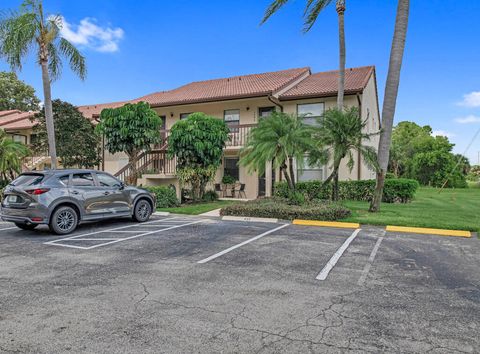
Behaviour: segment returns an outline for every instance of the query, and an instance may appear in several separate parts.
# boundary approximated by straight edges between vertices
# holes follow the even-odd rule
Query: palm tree
[[[346,8],[346,0],[337,0],[335,1],[338,20],[339,46],[339,70],[338,87],[337,106],[339,110],[343,109],[345,78],[345,69],[346,55],[345,42],[344,19],[344,15]],[[312,28],[320,12],[333,2],[333,0],[307,0],[304,12],[304,25],[303,32],[306,33]],[[274,0],[267,9],[261,22],[263,24],[284,5],[289,1],[287,0]]]
[[[251,130],[246,146],[242,149],[241,154],[240,165],[248,167],[249,172],[256,171],[261,176],[265,171],[266,162],[273,161],[273,168],[279,168],[288,184],[290,190],[295,190],[295,180],[294,167],[295,160],[302,164],[305,153],[310,150],[316,148],[312,136],[312,128],[303,123],[302,119],[298,119],[296,115],[276,112],[274,112],[267,118],[261,119],[256,127]]]
[[[30,151],[24,144],[18,142],[14,142],[4,131],[0,129],[0,173],[2,180],[13,179],[15,174],[21,172],[22,159],[29,155]]]
[[[65,57],[69,62],[70,67],[83,81],[86,75],[86,68],[85,59],[73,44],[60,36],[60,30],[62,26],[62,18],[58,15],[54,15],[45,17],[41,0],[25,0],[19,12],[11,12],[0,21],[0,55],[6,59],[12,70],[22,69],[22,61],[28,54],[31,48],[35,48],[35,54],[42,71],[42,76],[44,96],[44,105],[50,157],[53,170],[57,167],[57,162],[51,96],[51,80],[55,80],[60,76],[62,65],[61,56]]]
[[[382,199],[386,173],[388,167],[390,147],[392,138],[393,121],[394,119],[402,63],[408,25],[409,11],[409,0],[399,0],[398,5],[394,33],[391,50],[388,74],[387,78],[382,111],[382,129],[380,134],[380,138],[378,152],[378,159],[379,169],[377,173],[375,193],[370,205],[369,212],[378,212],[380,209],[380,204]]]
[[[371,137],[379,133],[365,133],[364,131],[368,120],[362,121],[359,115],[359,111],[355,106],[342,111],[337,109],[328,109],[318,120],[319,126],[315,128],[314,139],[321,144],[316,153],[314,149],[309,157],[309,163],[314,164],[318,164],[325,160],[325,153],[328,157],[328,160],[333,159],[332,172],[324,182],[324,186],[334,180],[334,186],[332,196],[332,200],[338,200],[338,181],[339,177],[338,173],[341,162],[344,158],[348,158],[347,167],[352,170],[355,162],[353,152],[356,151],[360,153],[365,163],[370,167],[376,170],[378,166],[376,152],[374,147],[362,144],[365,141],[369,141]],[[322,152],[322,148],[324,152],[318,155],[318,152]]]

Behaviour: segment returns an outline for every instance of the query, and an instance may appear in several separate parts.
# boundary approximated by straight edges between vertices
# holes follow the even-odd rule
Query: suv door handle
[[[72,194],[78,195],[79,193],[79,192],[75,190],[71,192],[73,193]]]
[[[106,192],[105,190],[104,195],[108,195],[111,193],[107,191]]]

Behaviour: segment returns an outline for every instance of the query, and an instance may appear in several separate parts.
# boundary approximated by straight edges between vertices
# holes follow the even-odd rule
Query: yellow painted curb
[[[316,221],[317,220],[304,220],[296,219],[292,221],[292,224],[298,225],[311,226],[335,227],[338,228],[355,228],[355,229],[360,227],[360,224],[356,223],[340,222]]]
[[[471,232],[467,231],[457,230],[437,229],[427,228],[409,227],[395,226],[387,226],[385,231],[401,232],[410,233],[425,234],[429,234],[443,236],[470,237],[471,237]]]

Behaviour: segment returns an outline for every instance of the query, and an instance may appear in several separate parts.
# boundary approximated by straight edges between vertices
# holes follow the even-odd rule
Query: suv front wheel
[[[73,232],[76,228],[78,224],[78,216],[75,210],[68,206],[61,206],[52,213],[51,217],[49,227],[51,231],[56,234],[63,235]]]

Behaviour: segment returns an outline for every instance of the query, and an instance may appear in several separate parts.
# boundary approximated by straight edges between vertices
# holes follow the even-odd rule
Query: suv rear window
[[[40,184],[43,180],[45,175],[41,174],[22,174],[12,182],[11,185],[16,186],[32,186]]]

